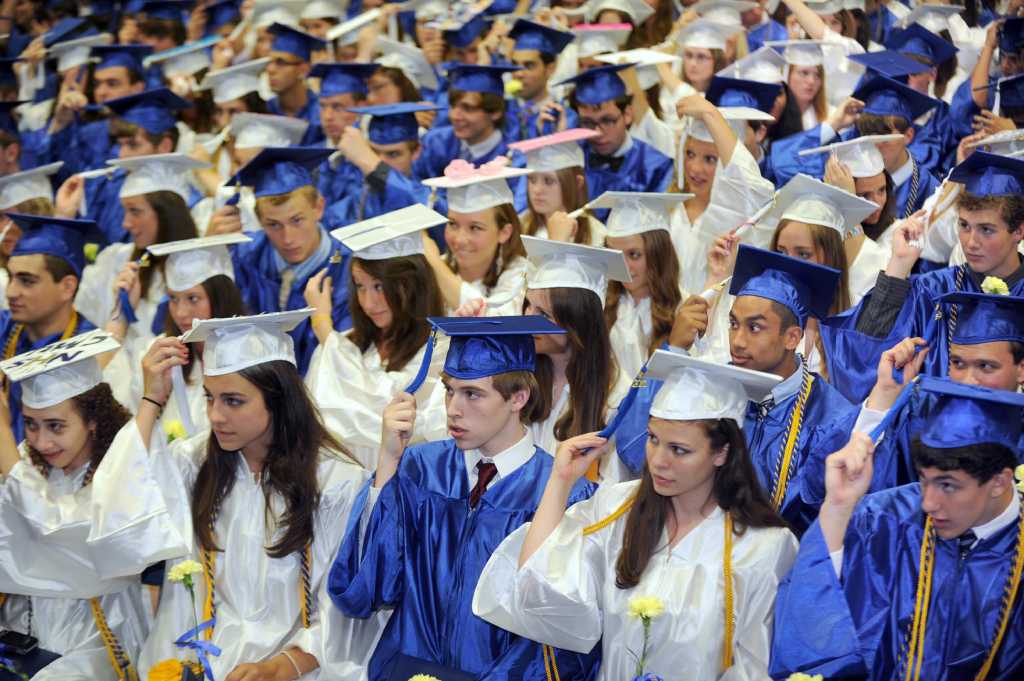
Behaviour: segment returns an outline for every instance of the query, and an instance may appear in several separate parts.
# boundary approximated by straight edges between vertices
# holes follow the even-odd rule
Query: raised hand
[[[698,336],[706,332],[709,322],[709,302],[699,295],[692,295],[677,309],[669,339],[670,344],[674,346],[689,349]]]
[[[584,475],[591,465],[605,450],[608,440],[595,433],[587,433],[567,439],[560,444],[556,450],[554,466],[551,477],[571,486]]]
[[[161,404],[166,404],[172,388],[170,373],[171,368],[175,366],[183,366],[188,363],[189,351],[187,346],[175,337],[162,337],[155,340],[142,359],[142,367],[144,382],[144,396]]]
[[[836,508],[851,511],[866,493],[870,485],[873,471],[873,457],[875,446],[867,433],[854,432],[846,445],[841,449],[828,456],[825,463],[826,501]]]

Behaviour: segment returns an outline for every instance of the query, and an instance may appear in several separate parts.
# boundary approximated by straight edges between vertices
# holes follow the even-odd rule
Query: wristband
[[[282,654],[286,657],[291,664],[296,673],[296,680],[302,676],[302,672],[294,659],[291,655],[287,650],[282,650]]]
[[[162,411],[164,409],[165,405],[147,396],[143,396],[142,399],[143,400],[151,403],[157,407]]]

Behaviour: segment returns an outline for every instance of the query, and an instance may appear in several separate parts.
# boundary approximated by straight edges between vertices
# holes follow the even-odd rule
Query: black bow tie
[[[612,172],[617,172],[622,165],[625,159],[625,156],[616,157],[612,156],[603,156],[595,153],[590,155],[590,166],[594,168],[599,168],[608,167]]]

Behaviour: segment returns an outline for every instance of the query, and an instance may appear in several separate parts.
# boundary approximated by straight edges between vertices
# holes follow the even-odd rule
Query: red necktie
[[[470,507],[475,508],[490,482],[497,474],[497,469],[494,463],[481,461],[476,464],[476,469],[478,477],[477,481],[471,492],[470,499]]]

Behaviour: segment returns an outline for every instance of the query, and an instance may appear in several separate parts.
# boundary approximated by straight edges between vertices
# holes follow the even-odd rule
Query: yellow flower
[[[167,577],[168,581],[175,583],[185,582],[185,578],[202,572],[202,566],[197,562],[193,560],[186,560],[173,566],[169,571]]]
[[[148,677],[149,681],[181,681],[184,671],[184,667],[181,661],[177,659],[167,659],[158,663],[151,668]]]
[[[428,675],[424,674],[416,674],[408,680],[411,681],[441,681],[441,680],[433,676]]]
[[[177,439],[183,439],[188,437],[188,434],[180,420],[173,419],[163,421],[163,428],[168,439],[168,443],[172,442]]]
[[[96,243],[86,243],[83,250],[86,260],[90,263],[95,262],[99,249],[99,245]]]
[[[787,681],[823,681],[823,676],[819,674],[813,676],[802,673],[795,673],[790,675],[787,679]]]
[[[986,294],[1000,295],[1009,295],[1010,292],[1005,281],[997,277],[992,276],[988,276],[983,280],[981,288]]]
[[[516,96],[522,89],[523,85],[521,81],[517,79],[509,79],[505,84],[504,89],[506,96]]]
[[[664,604],[657,596],[640,596],[634,598],[629,601],[629,615],[635,618],[652,619],[663,613],[664,609]]]

